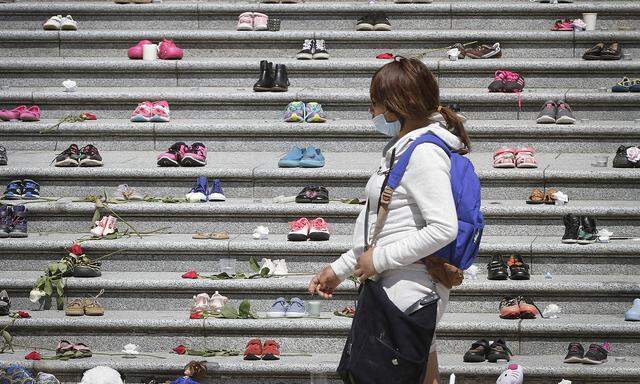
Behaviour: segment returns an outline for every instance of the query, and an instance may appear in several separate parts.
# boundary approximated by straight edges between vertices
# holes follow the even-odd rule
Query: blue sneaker
[[[211,201],[225,201],[226,199],[222,188],[220,179],[214,179],[210,190],[208,196],[208,200]]]
[[[312,146],[310,146],[305,149],[302,159],[299,163],[301,167],[316,168],[325,166],[325,161],[324,157],[321,152],[321,150]]]
[[[292,318],[296,318],[305,317],[306,315],[306,311],[304,303],[301,299],[297,298],[292,298],[286,312],[286,317]]]
[[[30,179],[24,179],[23,182],[22,198],[27,199],[38,199],[40,198],[39,189],[40,187],[38,183]]]
[[[303,150],[295,145],[291,150],[280,159],[277,166],[286,168],[291,167],[299,167],[301,161],[303,157]]]
[[[10,200],[18,200],[22,198],[23,189],[24,187],[21,180],[12,180],[7,186],[5,190],[3,195],[3,199]]]
[[[305,122],[305,104],[300,101],[293,101],[288,104],[285,110],[284,115],[284,122]]]
[[[632,307],[628,310],[626,311],[625,316],[625,320],[628,321],[640,321],[640,298],[636,298],[633,303]]]
[[[270,309],[267,313],[267,317],[270,318],[279,318],[286,317],[287,311],[289,306],[284,298],[280,297],[273,303]]]
[[[190,192],[186,194],[186,199],[190,202],[206,202],[207,198],[208,182],[206,176],[199,176],[194,187],[190,191]]]

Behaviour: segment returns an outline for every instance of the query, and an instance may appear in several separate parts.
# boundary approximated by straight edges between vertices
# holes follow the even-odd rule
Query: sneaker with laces
[[[308,235],[308,238],[313,241],[324,241],[329,240],[330,234],[328,226],[326,222],[323,218],[317,218],[310,221],[310,227]]]
[[[80,150],[76,144],[71,144],[68,148],[56,156],[52,162],[55,162],[55,167],[75,167],[79,166]]]
[[[199,176],[196,181],[195,185],[185,197],[190,202],[207,202],[207,194],[208,182],[206,176]]]
[[[324,167],[325,163],[324,155],[323,157],[320,149],[312,146],[309,146],[304,150],[303,155],[300,161],[300,166],[306,168],[315,168]]]
[[[286,262],[287,261],[283,259],[273,260],[273,269],[272,271],[273,275],[278,276],[283,276],[288,275],[288,268]]]
[[[24,187],[22,181],[23,180],[14,180],[8,183],[3,194],[3,199],[8,200],[18,200],[22,198],[23,191]]]
[[[25,205],[17,205],[12,208],[11,230],[10,235],[11,238],[24,238],[28,236],[28,232],[27,209]]]
[[[501,301],[499,307],[500,315],[499,317],[503,319],[516,319],[520,318],[520,307],[518,303],[518,297],[504,297]]]
[[[525,81],[523,77],[517,73],[503,70],[499,70],[494,73],[494,79],[492,83],[488,87],[490,92],[497,92],[514,93],[521,92],[525,85]]]
[[[510,364],[504,372],[497,378],[496,384],[523,384],[524,371],[521,365],[515,364]]]
[[[236,30],[239,31],[252,31],[253,29],[253,13],[251,12],[246,12],[239,15]]]
[[[313,59],[313,47],[314,47],[312,39],[305,39],[302,49],[297,53],[296,58],[299,60],[309,60]]]
[[[180,165],[189,167],[196,166],[202,166],[206,165],[207,152],[207,148],[204,144],[199,142],[195,142],[185,151],[180,162]]]
[[[562,238],[562,243],[569,244],[574,244],[578,242],[578,237],[580,226],[580,218],[570,213],[563,216],[563,221],[565,228],[565,232]]]
[[[573,342],[568,345],[568,352],[564,359],[564,363],[583,363],[584,355],[585,352],[583,346],[579,343]]]
[[[297,146],[293,146],[285,155],[280,158],[278,162],[278,166],[282,168],[286,168],[299,167],[301,161],[303,157],[303,150]]]
[[[574,124],[576,120],[573,115],[572,111],[569,105],[563,100],[559,100],[557,103],[557,107],[556,124]]]
[[[262,350],[263,355],[261,360],[274,361],[280,359],[280,346],[276,341],[272,340],[265,340]]]
[[[284,112],[284,122],[305,122],[305,103],[301,101],[293,101],[288,104]]]
[[[63,30],[69,30],[76,31],[78,28],[77,22],[73,19],[71,15],[67,15],[61,20],[61,24],[60,29]]]
[[[62,15],[57,15],[50,17],[48,20],[43,23],[43,29],[46,30],[60,30],[61,28],[63,18]]]
[[[371,15],[367,15],[358,19],[357,22],[356,27],[356,31],[372,31],[374,30],[375,20],[373,16]]]
[[[552,100],[548,100],[542,108],[536,120],[537,124],[555,124],[556,122],[557,107],[556,103]]]
[[[8,160],[7,151],[5,147],[1,145],[0,146],[0,166],[3,166],[8,164]]]
[[[464,49],[464,55],[473,59],[480,59],[501,58],[502,54],[500,43],[496,42],[495,44],[491,45],[484,44],[469,48]]]
[[[23,186],[22,193],[22,198],[27,200],[40,199],[40,187],[38,183],[30,179],[24,179],[22,182]]]
[[[288,305],[286,301],[283,297],[279,297],[281,298],[276,299],[267,313],[267,317],[270,318],[282,318],[286,317],[287,310],[289,305]]]
[[[5,204],[0,205],[0,238],[7,238],[10,236],[12,219],[12,206]]]
[[[591,244],[597,241],[598,237],[595,218],[586,216],[580,218],[580,228],[578,234],[577,243],[583,245]]]
[[[79,162],[79,166],[84,167],[95,167],[102,166],[103,164],[102,158],[97,148],[91,144],[88,144],[81,149],[80,152]]]
[[[489,342],[485,339],[480,339],[473,343],[468,351],[464,354],[463,358],[463,362],[471,363],[482,362],[486,361],[486,355],[489,351]]]
[[[182,159],[184,155],[188,148],[185,142],[177,142],[170,146],[166,152],[161,154],[157,156],[157,165],[163,167],[175,167],[179,166]]]
[[[376,31],[391,31],[391,25],[389,21],[389,20],[385,14],[379,14],[374,16],[374,22],[373,29]]]
[[[261,360],[263,353],[262,342],[258,339],[251,339],[247,344],[246,348],[244,352],[244,360]]]
[[[514,355],[507,346],[505,341],[501,339],[498,339],[492,342],[487,353],[487,361],[492,363],[496,363],[500,360],[510,361],[510,357]]]
[[[159,44],[158,51],[158,58],[162,60],[178,60],[182,59],[184,54],[183,49],[176,46],[173,40],[162,39],[164,40]]]
[[[129,59],[141,60],[143,57],[143,46],[146,45],[153,44],[152,41],[148,40],[141,40],[135,45],[129,48],[127,52],[128,54]]]
[[[308,123],[322,123],[326,122],[326,115],[320,103],[314,102],[307,102],[305,108],[305,121]]]
[[[304,303],[301,299],[295,297],[290,300],[289,305],[286,310],[286,317],[291,318],[297,318],[306,317],[306,311]]]
[[[520,296],[517,298],[520,314],[520,319],[535,319],[539,315],[541,315],[541,312],[531,298],[524,296]]]
[[[150,122],[170,122],[170,111],[168,102],[163,100],[164,101],[157,101],[152,104],[152,108]]]
[[[585,354],[583,361],[584,364],[598,365],[607,362],[608,351],[602,346],[595,344],[591,344],[588,351]]]
[[[144,101],[139,104],[133,112],[130,119],[131,122],[150,122],[153,116],[154,104],[148,101]]]
[[[325,40],[314,40],[313,43],[313,53],[312,58],[315,60],[325,60],[330,58],[329,54],[327,50],[326,49]]]
[[[307,241],[310,229],[310,222],[305,218],[303,217],[289,223],[290,231],[287,237],[288,241]]]
[[[0,290],[0,316],[6,316],[10,314],[11,302],[11,301],[8,294],[6,290],[2,290],[1,292]],[[9,383],[13,383],[10,380]],[[0,377],[1,380],[3,378],[1,377]]]
[[[210,189],[208,193],[208,200],[211,201],[226,201],[226,197],[225,196],[222,188],[220,179],[214,179]]]

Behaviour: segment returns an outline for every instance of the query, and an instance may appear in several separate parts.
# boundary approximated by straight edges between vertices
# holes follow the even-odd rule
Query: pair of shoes
[[[95,226],[89,231],[94,237],[99,238],[112,234],[117,232],[117,218],[110,215],[108,216],[103,216],[100,220],[95,222]]]
[[[10,110],[0,110],[0,120],[5,121],[15,121],[32,122],[40,120],[40,109],[38,105],[33,105],[28,107],[24,105],[22,105]]]
[[[104,307],[96,300],[105,292],[102,289],[99,294],[95,296],[88,299],[75,299],[69,302],[65,307],[65,316],[81,316],[85,315],[90,316],[100,316],[104,315]]]
[[[525,263],[521,255],[511,255],[506,263],[505,263],[501,255],[494,255],[491,262],[487,264],[488,274],[488,280],[505,280],[509,278],[512,280],[530,280],[529,264]]]
[[[507,346],[505,341],[501,339],[496,340],[490,344],[486,339],[480,339],[472,344],[470,348],[463,357],[463,361],[469,363],[474,363],[488,361],[494,363],[498,362],[500,360],[510,361],[510,359],[513,354]]]
[[[535,150],[531,147],[523,147],[518,149],[510,148],[502,148],[496,151],[493,156],[493,168],[537,168],[537,163],[534,156]]]
[[[184,50],[176,46],[173,40],[162,39],[164,40],[159,44],[157,57],[162,60],[179,60],[183,58]],[[128,49],[128,57],[131,59],[137,59],[135,60],[143,59],[143,46],[153,44],[153,42],[149,40],[140,40],[137,44],[133,46]]]
[[[157,156],[157,165],[163,167],[171,167],[184,166],[188,167],[195,166],[206,166],[207,148],[203,143],[197,142],[193,143],[191,146],[187,146],[185,142],[176,142],[165,152]]]
[[[497,378],[496,384],[523,384],[524,376],[524,371],[522,366],[517,364],[510,364],[504,372]]]
[[[537,315],[542,316],[541,312],[531,298],[524,296],[511,296],[509,297],[504,297],[501,301],[499,306],[500,318],[505,319],[535,319]]]
[[[43,23],[43,30],[65,30],[74,31],[78,29],[77,22],[73,19],[71,15],[67,15],[66,17],[62,17],[62,15],[51,16],[46,22]]]
[[[170,111],[168,101],[163,100],[154,102],[146,101],[140,102],[133,112],[130,119],[131,122],[170,122]]]
[[[640,79],[636,79],[632,80],[624,76],[622,80],[612,87],[611,91],[616,93],[623,92],[640,92]]]
[[[633,302],[632,307],[628,310],[625,313],[625,321],[640,321],[640,298],[636,298]]]
[[[292,298],[288,303],[282,296],[274,302],[269,310],[266,314],[268,318],[282,318],[286,317],[293,318],[297,318],[306,317],[307,315],[304,303],[302,300],[296,297]]]
[[[264,346],[259,339],[251,339],[248,343],[245,350],[244,355],[244,360],[280,360],[280,346],[276,341],[272,340],[265,340]]]
[[[302,50],[297,53],[296,58],[299,60],[320,60],[329,59],[329,54],[325,47],[325,40],[305,39]]]
[[[640,168],[640,146],[626,146],[622,145],[617,149],[616,154],[613,160],[613,168]]]
[[[459,49],[461,53],[460,58],[468,57],[474,59],[496,59],[502,57],[502,53],[500,44],[501,43],[497,42],[493,44],[481,44],[472,46],[468,48],[460,43],[454,45],[454,47]]]
[[[223,201],[227,200],[222,189],[220,179],[214,179],[210,188],[208,188],[208,179],[204,176],[199,176],[196,181],[195,186],[186,195],[186,199],[190,202]]]
[[[525,80],[519,73],[503,70],[499,70],[494,73],[494,80],[489,84],[488,88],[490,92],[494,92],[515,93],[522,91],[525,85]]]
[[[273,260],[268,258],[263,258],[260,263],[259,267],[259,271],[262,272],[266,267],[268,270],[267,276],[284,276],[288,275],[288,268],[285,259],[277,259]]]
[[[52,161],[56,167],[95,167],[103,165],[103,160],[97,148],[91,144],[86,145],[80,149],[78,148],[77,144],[71,144],[69,147],[55,157]]]
[[[298,122],[319,123],[323,123],[327,121],[326,115],[323,110],[322,105],[316,102],[309,102],[305,103],[301,101],[293,101],[288,104],[283,115],[285,122]]]
[[[558,100],[556,103],[552,100],[548,100],[542,108],[536,120],[537,123],[542,124],[573,124],[576,120],[569,105],[563,100]]]
[[[40,197],[40,187],[38,183],[30,179],[24,179],[22,180],[14,180],[9,183],[6,188],[3,195],[3,199],[8,200],[13,200],[28,199],[26,200],[39,199]]]
[[[0,238],[24,238],[28,236],[27,225],[28,227],[27,212],[27,208],[23,205],[17,205],[11,206],[4,204],[0,208]]]
[[[595,243],[598,238],[598,232],[596,226],[596,222],[595,218],[588,216],[583,216],[579,217],[570,213],[563,216],[563,223],[565,227],[565,232],[562,238],[562,243],[569,244],[576,244],[576,243],[584,245]]]
[[[534,188],[531,193],[528,199],[526,200],[526,204],[530,204],[534,205],[543,204],[549,205],[560,204],[564,204],[568,203],[568,196],[562,192],[557,190],[553,188],[547,188],[544,192],[540,189]]]
[[[391,31],[391,25],[386,15],[382,13],[378,14],[370,14],[362,17],[357,20],[356,27],[356,31]]]
[[[268,16],[262,13],[252,12],[244,12],[238,16],[237,31],[264,31],[268,30]]]
[[[73,344],[65,340],[61,340],[57,342],[56,353],[57,356],[62,356],[73,359],[78,358],[86,358],[92,356],[91,352],[87,345],[83,344],[84,343]]]
[[[618,42],[614,42],[608,43],[601,42],[584,52],[582,58],[585,60],[620,60],[622,56],[622,50],[621,46]]]
[[[7,316],[10,314],[11,302],[11,301],[6,290],[2,290],[1,292],[0,290],[0,316]]]
[[[306,218],[302,217],[294,221],[288,223],[290,227],[290,231],[287,237],[288,241],[305,241],[309,240],[314,241],[324,241],[329,240],[330,236],[328,225],[324,219],[319,217],[310,221]]]
[[[606,347],[608,347],[608,343],[606,343],[602,346],[595,344],[591,344],[588,351],[586,353],[583,347],[580,343],[574,342],[569,344],[568,348],[568,352],[564,360],[565,363],[579,363],[595,365],[607,362],[608,351]]]
[[[284,168],[300,167],[307,168],[317,168],[325,166],[325,160],[320,149],[312,146],[307,147],[304,149],[295,146],[278,161],[278,166]]]
[[[286,92],[290,84],[287,71],[286,65],[282,64],[277,64],[274,72],[273,63],[263,59],[260,63],[260,79],[254,84],[253,89],[256,92]]]
[[[570,19],[566,19],[562,20],[556,20],[554,24],[551,28],[550,30],[553,31],[573,31],[574,29],[574,20]]]
[[[6,165],[8,164],[8,160],[7,151],[5,147],[1,145],[0,146],[0,166]]]
[[[309,203],[324,204],[329,203],[329,192],[325,187],[321,186],[306,186],[301,190],[295,198],[295,203]]]
[[[228,302],[228,298],[222,295],[216,290],[210,297],[207,293],[201,293],[193,297],[194,303],[191,308],[191,313],[208,312],[220,313],[222,309]]]

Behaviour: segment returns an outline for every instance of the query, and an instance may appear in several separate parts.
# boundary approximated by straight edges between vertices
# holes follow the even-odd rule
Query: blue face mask
[[[401,129],[401,124],[399,120],[394,121],[390,122],[387,122],[383,114],[379,114],[373,118],[373,122],[377,131],[387,136],[394,137],[398,136]]]

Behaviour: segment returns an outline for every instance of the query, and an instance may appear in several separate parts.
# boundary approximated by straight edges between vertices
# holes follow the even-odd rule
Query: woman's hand
[[[309,293],[313,295],[317,293],[322,297],[329,300],[332,296],[332,294],[341,282],[331,267],[332,266],[327,265],[322,271],[314,276],[310,282],[308,288]]]
[[[371,247],[357,258],[357,262],[356,266],[354,270],[354,276],[362,283],[371,277],[375,276],[377,272],[376,273],[375,267],[373,261],[373,247]]]

